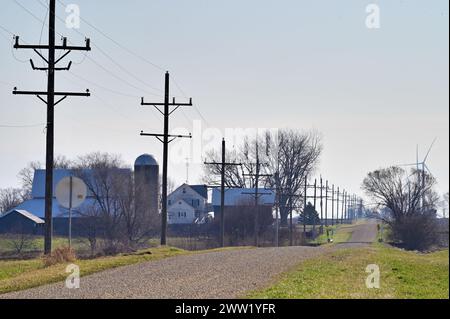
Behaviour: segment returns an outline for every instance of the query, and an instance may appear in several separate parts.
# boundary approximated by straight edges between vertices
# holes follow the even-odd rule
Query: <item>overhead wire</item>
[[[107,73],[123,83],[139,91],[145,91],[149,94],[152,95],[156,95],[155,93],[149,92],[140,88],[119,76],[115,74],[93,59],[93,58],[87,55],[86,56],[87,58],[98,67],[100,68]],[[41,23],[47,24],[38,17],[32,12],[21,4],[17,0],[13,0],[14,2],[15,3],[29,14],[35,19]],[[47,6],[40,1],[40,0],[38,0],[39,2],[42,6]],[[62,33],[56,32],[59,36],[63,37]],[[59,16],[58,18],[63,21]],[[156,96],[160,96],[162,95],[158,95]]]

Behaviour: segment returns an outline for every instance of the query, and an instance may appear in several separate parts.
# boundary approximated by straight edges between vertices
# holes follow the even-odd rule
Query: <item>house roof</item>
[[[17,213],[31,220],[37,224],[44,224],[45,222],[45,221],[38,217],[25,210],[14,209],[7,213],[2,216],[1,218],[3,218],[11,214],[16,213]]]
[[[189,186],[195,191],[203,197],[207,199],[208,197],[208,190],[207,185],[187,185]]]
[[[206,199],[208,198],[208,189],[206,185],[189,185],[185,183],[178,187],[170,194],[169,195],[170,198],[175,192],[184,187],[189,187],[199,195]]]
[[[236,206],[241,205],[244,203],[252,203],[255,201],[253,193],[255,193],[255,188],[232,188],[226,189],[225,196],[225,206]],[[258,191],[261,194],[268,194],[259,196],[259,201],[260,205],[266,205],[270,206],[274,205],[275,201],[275,191],[259,188]],[[220,206],[221,198],[220,188],[214,188],[212,196],[212,206]]]

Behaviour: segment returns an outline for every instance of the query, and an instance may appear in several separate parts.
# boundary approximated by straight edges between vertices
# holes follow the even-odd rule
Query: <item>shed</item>
[[[25,210],[14,209],[8,212],[1,217],[0,218],[0,233],[18,233],[27,234],[38,235],[42,234],[44,229],[45,221],[38,217],[32,214]]]

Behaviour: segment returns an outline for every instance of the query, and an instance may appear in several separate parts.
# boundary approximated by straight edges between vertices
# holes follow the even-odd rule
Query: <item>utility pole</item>
[[[347,192],[345,195],[345,214],[344,216],[346,224],[348,221],[348,207],[350,199],[350,196]]]
[[[323,180],[321,175],[320,177],[320,223],[322,226],[323,222]]]
[[[358,218],[362,218],[363,202],[362,198],[360,198],[359,208],[358,217]]]
[[[259,145],[256,141],[256,162],[255,173],[242,174],[245,176],[251,176],[255,177],[255,189],[254,193],[242,193],[244,194],[253,195],[255,200],[254,207],[255,207],[254,226],[254,232],[255,232],[254,236],[255,246],[258,247],[259,245],[259,196],[270,195],[273,193],[259,193],[259,181],[260,177],[271,177],[271,174],[260,174],[262,163],[260,162],[259,153]]]
[[[325,192],[325,226],[328,226],[328,180],[326,181]]]
[[[316,212],[317,196],[317,179],[315,179],[314,186],[314,197],[313,195],[314,199],[313,201],[314,203],[314,209]],[[313,219],[313,238],[315,234],[316,221],[314,217]]]
[[[162,134],[144,133],[142,130],[140,136],[147,136],[156,137],[163,145],[163,166],[162,189],[162,212],[161,216],[162,220],[161,239],[161,245],[166,245],[167,241],[167,193],[168,171],[168,148],[170,143],[177,138],[192,138],[192,135],[169,135],[169,116],[179,108],[185,106],[192,106],[192,97],[189,103],[177,103],[174,97],[172,103],[170,103],[170,77],[169,72],[166,72],[165,77],[165,90],[164,103],[145,103],[143,97],[141,100],[141,106],[153,106],[164,116],[164,133]],[[159,107],[164,107],[163,112]],[[170,107],[175,107],[171,111]]]
[[[60,92],[55,92],[55,71],[69,70],[72,64],[70,61],[67,67],[56,67],[57,64],[73,51],[90,51],[90,40],[86,38],[86,46],[82,47],[70,46],[67,45],[67,38],[62,39],[63,45],[56,45],[55,40],[56,31],[55,27],[56,9],[56,0],[49,0],[49,30],[48,45],[23,45],[19,44],[19,36],[15,38],[14,49],[31,49],[43,59],[46,63],[48,67],[39,68],[35,67],[33,60],[29,59],[33,70],[43,71],[47,71],[47,91],[20,91],[14,88],[13,95],[34,95],[47,105],[46,145],[46,167],[45,190],[45,229],[44,252],[47,256],[52,250],[52,225],[53,177],[54,145],[54,110],[55,106],[70,96],[90,96],[89,89],[84,93]],[[60,58],[56,59],[56,50],[60,50],[65,51]],[[46,59],[39,50],[48,50],[48,56]],[[55,102],[57,96],[62,98]]]
[[[205,162],[204,165],[220,165],[221,169],[220,168],[221,178],[221,202],[220,211],[221,215],[220,220],[220,243],[221,247],[225,247],[225,208],[224,210],[225,204],[225,175],[227,166],[239,166],[243,164],[237,163],[226,163],[226,142],[224,138],[222,141],[222,158],[221,163],[213,162]]]
[[[304,203],[303,212],[304,210],[303,217],[304,218],[303,225],[303,231],[305,237],[306,235],[306,217],[305,210],[307,206],[307,201],[308,195],[307,197],[308,181],[308,176],[305,176],[304,193]]]
[[[332,186],[332,200],[331,198],[332,208],[331,225],[334,226],[334,192],[335,194],[334,187],[334,183]]]
[[[341,224],[343,224],[344,217],[345,205],[345,196],[346,192],[347,191],[343,190],[342,195],[342,205],[341,220]]]
[[[337,205],[336,216],[336,224],[339,224],[339,201],[340,189],[338,185],[337,190],[337,197],[336,201]]]

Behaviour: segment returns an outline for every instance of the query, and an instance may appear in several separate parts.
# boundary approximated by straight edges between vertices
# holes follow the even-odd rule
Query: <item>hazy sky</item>
[[[80,32],[92,38],[93,50],[85,59],[83,53],[71,54],[72,72],[57,73],[57,89],[79,91],[90,87],[92,98],[70,98],[56,107],[55,153],[72,157],[96,150],[121,154],[130,166],[141,153],[151,153],[161,158],[162,145],[153,139],[140,137],[139,131],[161,132],[163,123],[155,109],[140,107],[140,95],[151,101],[162,101],[162,95],[164,68],[169,70],[181,88],[172,87],[176,96],[191,96],[204,117],[203,128],[280,128],[315,129],[323,133],[324,149],[319,171],[331,182],[357,193],[367,171],[390,165],[414,162],[417,143],[422,158],[434,137],[438,139],[427,164],[438,180],[440,193],[448,191],[449,179],[448,0],[325,1],[273,0],[156,0],[110,1],[64,0],[80,5],[82,17],[123,45],[163,68],[156,68],[121,49],[82,21]],[[17,172],[30,161],[45,159],[45,136],[42,127],[13,128],[5,127],[45,123],[45,105],[36,98],[11,95],[12,86],[27,90],[46,89],[45,73],[31,70],[27,60],[31,57],[40,64],[39,58],[31,52],[11,50],[12,36],[0,28],[0,187],[18,186]],[[42,24],[12,0],[4,0],[0,13],[0,24],[29,43],[39,43]],[[202,119],[194,107],[173,114],[171,127],[193,131],[193,121]],[[380,7],[381,29],[366,28],[366,5],[376,3]],[[180,183],[186,179],[184,157],[180,155],[170,168],[169,175]],[[44,0],[17,0],[41,20],[45,17]],[[68,37],[72,43],[83,44],[83,37],[58,21],[58,31]],[[201,175],[200,165],[192,163],[190,167],[191,182],[198,182]],[[65,20],[64,8],[58,3],[57,14]],[[48,42],[45,29],[42,42]],[[210,129],[202,137],[209,139]]]

